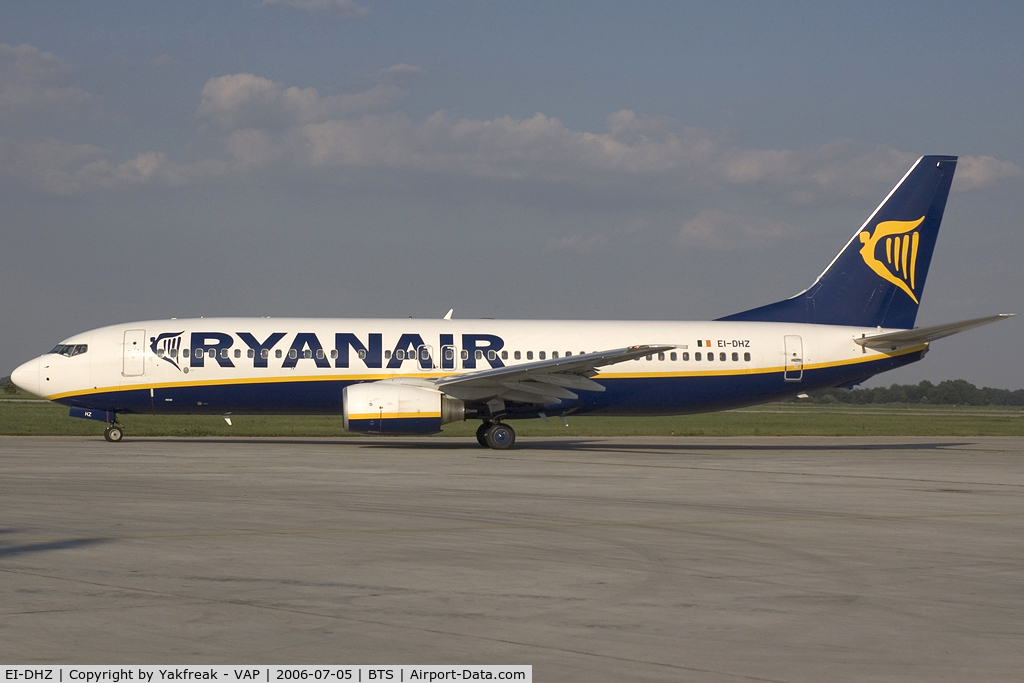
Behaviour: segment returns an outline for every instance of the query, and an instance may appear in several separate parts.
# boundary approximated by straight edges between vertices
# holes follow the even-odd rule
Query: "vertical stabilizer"
[[[819,277],[808,289],[792,298],[725,317],[720,320],[792,322],[909,329],[913,328],[957,160],[956,156],[925,156],[920,158]]]

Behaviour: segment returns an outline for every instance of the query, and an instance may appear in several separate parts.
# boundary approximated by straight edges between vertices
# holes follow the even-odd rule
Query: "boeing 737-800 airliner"
[[[927,156],[920,158],[810,287],[791,298],[708,322],[455,320],[450,314],[437,320],[392,319],[220,318],[154,320],[106,327],[73,336],[15,370],[11,379],[23,389],[70,407],[71,416],[107,421],[106,439],[118,442],[123,435],[117,414],[216,414],[226,416],[245,414],[341,414],[349,432],[429,435],[452,421],[480,419],[479,444],[496,449],[511,448],[516,435],[505,420],[570,415],[662,415],[706,412],[774,400],[818,388],[854,385],[876,374],[921,360],[934,340],[1007,317],[998,315],[914,330],[914,324],[957,160],[954,156]]]

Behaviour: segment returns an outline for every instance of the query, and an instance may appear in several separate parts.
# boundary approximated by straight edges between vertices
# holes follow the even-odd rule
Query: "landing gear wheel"
[[[109,442],[113,442],[115,443],[121,441],[123,437],[123,430],[120,426],[112,425],[104,431],[104,438]]]
[[[480,446],[484,447],[488,447],[488,443],[486,439],[486,431],[493,425],[489,422],[483,422],[478,428],[476,432],[476,438]]]
[[[515,433],[513,429],[507,425],[499,423],[492,425],[484,431],[486,445],[492,449],[499,450],[506,450],[511,448],[515,441]]]

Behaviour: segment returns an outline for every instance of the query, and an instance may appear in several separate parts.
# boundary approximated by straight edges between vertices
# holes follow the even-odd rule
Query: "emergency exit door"
[[[785,357],[784,380],[788,382],[798,382],[802,380],[803,367],[804,363],[802,341],[802,337],[795,335],[787,335],[784,337],[785,347]]]

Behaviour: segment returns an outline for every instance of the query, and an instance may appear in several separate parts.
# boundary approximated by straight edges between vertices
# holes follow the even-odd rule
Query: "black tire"
[[[115,443],[121,441],[123,437],[123,429],[118,426],[109,426],[104,433],[104,438],[109,442]]]
[[[485,432],[485,437],[488,447],[497,450],[506,450],[511,448],[515,442],[515,432],[510,426],[499,423],[491,426]]]
[[[476,432],[476,438],[478,442],[481,447],[488,447],[488,443],[486,439],[486,432],[493,424],[488,422],[483,422],[478,428]]]

